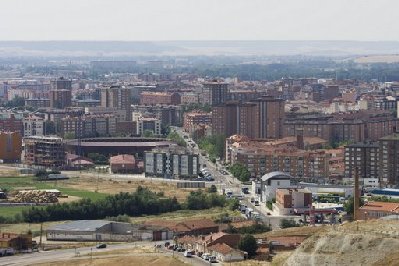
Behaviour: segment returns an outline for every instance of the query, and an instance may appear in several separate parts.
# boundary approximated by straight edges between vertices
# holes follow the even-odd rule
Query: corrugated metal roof
[[[98,230],[100,228],[106,225],[111,223],[111,221],[101,220],[76,220],[78,221],[74,221],[50,226],[47,230],[50,231],[89,231],[94,232]]]

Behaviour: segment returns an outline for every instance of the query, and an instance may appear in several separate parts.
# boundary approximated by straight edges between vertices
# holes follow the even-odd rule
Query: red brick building
[[[181,97],[179,93],[175,92],[171,93],[172,92],[142,92],[140,95],[140,104],[143,105],[159,105],[163,104],[168,105],[179,105],[181,102]]]
[[[185,131],[190,133],[191,134],[197,129],[198,125],[211,125],[212,121],[212,117],[211,113],[207,113],[199,111],[196,112],[184,113],[184,124],[183,126]]]
[[[139,173],[143,171],[143,163],[136,160],[134,156],[132,155],[127,154],[124,154],[120,155],[114,156],[110,158],[110,164],[111,172],[114,173]]]
[[[265,96],[253,101],[242,103],[236,101],[232,101],[225,104],[214,107],[212,113],[212,126],[214,134],[221,134],[228,137],[236,134],[245,135],[252,139],[257,138],[267,139],[274,138],[283,138],[283,125],[285,116],[284,109],[284,101],[280,99]]]

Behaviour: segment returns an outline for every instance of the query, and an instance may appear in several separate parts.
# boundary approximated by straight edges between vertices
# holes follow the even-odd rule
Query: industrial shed
[[[150,241],[155,241],[171,239],[173,238],[173,232],[163,228],[154,226],[134,225],[135,224],[117,222],[102,220],[79,220],[77,221],[69,222],[67,223],[54,225],[49,227],[46,232],[47,240],[60,241],[97,241],[118,242],[139,241],[143,240]]]

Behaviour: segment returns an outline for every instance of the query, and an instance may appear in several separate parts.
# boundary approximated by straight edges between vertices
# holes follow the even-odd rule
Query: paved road
[[[144,242],[136,242],[138,243],[119,244],[109,245],[104,249],[96,249],[95,246],[75,249],[69,249],[46,251],[42,251],[38,252],[5,257],[0,257],[0,266],[24,266],[41,263],[66,260],[70,260],[82,258],[88,259],[92,255],[95,259],[97,252],[105,252],[116,250],[133,248],[137,245],[141,246]],[[199,266],[205,266],[210,264],[206,261],[194,256],[191,258],[187,258],[180,252],[173,252],[162,248],[157,250],[167,256],[174,256],[190,265]],[[159,256],[159,253],[132,253],[130,254],[118,254],[118,256]],[[101,255],[100,258],[116,256],[111,254],[109,255]],[[155,242],[151,242],[147,244],[152,247]],[[221,265],[218,263],[212,263],[212,265]],[[76,252],[80,254],[78,257]]]

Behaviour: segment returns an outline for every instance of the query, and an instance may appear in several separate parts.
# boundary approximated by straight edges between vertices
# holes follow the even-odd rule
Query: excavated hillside
[[[304,241],[301,245],[286,261],[283,265],[341,265],[399,265],[399,221],[391,221],[376,220],[372,221],[362,221],[338,225],[316,233]]]

